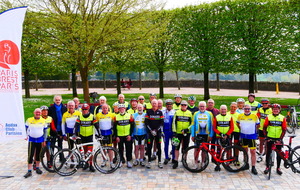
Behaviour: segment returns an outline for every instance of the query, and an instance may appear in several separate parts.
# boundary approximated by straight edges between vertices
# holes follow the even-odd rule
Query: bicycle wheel
[[[241,147],[236,145],[232,145],[234,146],[229,146],[223,149],[222,155],[221,158],[222,164],[225,169],[230,172],[237,172],[243,170],[243,169],[246,165],[248,162],[248,155],[244,148]]]
[[[299,173],[300,173],[300,146],[296,146],[298,147],[293,148],[290,155],[289,160],[291,164],[291,167],[292,171],[296,173],[296,172]]]
[[[69,149],[62,149],[61,151],[57,152],[54,156],[53,161],[53,165],[55,172],[62,176],[69,176],[74,174],[77,170],[79,166],[80,160],[80,156],[76,152]]]
[[[274,162],[275,152],[273,149],[270,155],[269,162],[269,166],[268,171],[269,169],[268,174],[268,180],[270,180],[271,176],[272,167],[274,166]]]
[[[47,171],[52,173],[56,171],[54,170],[53,165],[53,158],[56,153],[62,149],[57,146],[51,147],[46,146],[42,148],[40,155],[40,161],[45,170],[47,170]]]
[[[209,163],[209,158],[208,153],[205,149],[201,148],[198,147],[200,146],[189,146],[184,152],[182,156],[182,162],[184,167],[189,171],[193,173],[198,173],[204,170],[205,170]]]
[[[100,172],[106,174],[112,173],[118,169],[120,164],[120,157],[119,152],[116,148],[108,146],[103,146],[102,148],[98,149],[94,155],[93,160],[95,168]]]

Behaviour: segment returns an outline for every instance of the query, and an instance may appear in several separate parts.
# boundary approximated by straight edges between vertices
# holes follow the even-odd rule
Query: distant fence
[[[69,88],[69,81],[65,80],[38,80],[38,88]],[[248,81],[220,81],[220,88],[227,89],[248,89]],[[299,84],[295,83],[281,82],[279,85],[279,91],[295,92],[299,92]],[[201,80],[181,80],[179,86],[184,87],[203,88],[205,83]],[[272,91],[276,91],[276,82],[258,82],[258,90]],[[148,80],[146,81],[142,81],[142,88],[154,88],[159,87],[159,80]],[[103,88],[103,81],[89,81],[89,88]],[[164,81],[164,87],[177,87],[177,81]],[[106,80],[106,88],[116,88],[116,81],[110,80]],[[132,81],[134,89],[139,87],[139,81]],[[210,81],[210,88],[216,88],[216,81]],[[35,81],[30,81],[30,88],[35,88]],[[81,81],[77,81],[77,87],[82,88]],[[24,81],[23,83],[23,89],[24,87]]]

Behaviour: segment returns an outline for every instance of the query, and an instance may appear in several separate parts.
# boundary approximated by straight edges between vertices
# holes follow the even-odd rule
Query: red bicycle
[[[218,167],[221,163],[225,169],[230,172],[237,172],[243,170],[248,162],[248,155],[244,148],[236,145],[228,146],[230,141],[220,138],[219,140],[219,144],[215,144],[204,142],[204,138],[197,136],[195,139],[196,145],[188,147],[184,152],[182,157],[182,161],[183,165],[187,170],[191,172],[196,173],[200,172],[206,169],[209,163],[209,157],[208,152],[215,162]],[[215,146],[217,151],[209,149],[209,145]]]

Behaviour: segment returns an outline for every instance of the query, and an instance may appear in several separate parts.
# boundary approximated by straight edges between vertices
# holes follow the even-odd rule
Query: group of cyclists
[[[54,96],[54,104],[49,107],[43,106],[34,110],[34,117],[28,118],[25,125],[28,137],[28,171],[23,177],[27,178],[32,176],[32,169],[38,174],[42,174],[39,165],[40,159],[38,155],[47,140],[51,139],[51,144],[57,143],[61,149],[63,145],[63,140],[67,141],[70,149],[74,148],[74,142],[70,138],[80,137],[82,143],[93,142],[94,135],[103,137],[102,144],[106,146],[113,146],[119,149],[121,161],[120,167],[125,164],[129,168],[140,165],[149,168],[153,166],[152,162],[157,159],[157,167],[161,168],[171,162],[173,170],[177,168],[179,163],[179,156],[190,144],[191,139],[194,143],[197,137],[201,137],[206,142],[216,143],[220,139],[225,139],[233,144],[241,146],[246,150],[250,149],[251,171],[254,175],[258,174],[255,163],[263,161],[263,153],[266,152],[266,161],[270,155],[272,143],[282,140],[285,134],[287,125],[285,117],[280,114],[281,108],[279,104],[270,104],[269,99],[262,99],[260,103],[255,100],[255,94],[249,93],[247,102],[243,98],[239,98],[228,107],[222,104],[219,109],[215,108],[215,103],[213,99],[206,101],[200,101],[196,106],[196,96],[190,96],[186,102],[180,94],[176,94],[173,99],[162,100],[157,98],[155,93],[150,93],[149,102],[146,102],[145,97],[141,95],[137,98],[133,98],[127,103],[123,94],[119,94],[117,101],[111,106],[106,103],[106,97],[102,96],[99,99],[99,104],[95,106],[85,103],[81,104],[78,98],[69,101],[66,106],[62,104],[62,98],[59,94]],[[281,176],[280,161],[281,157],[277,156],[277,173]],[[82,152],[87,153],[93,151],[93,146],[83,147]],[[91,172],[95,171],[91,157],[87,167]],[[109,155],[108,164],[115,168],[113,155]],[[259,153],[256,157],[256,142],[259,138]],[[162,162],[162,140],[164,144],[164,159]],[[268,173],[269,164],[267,161],[264,173]],[[214,171],[220,171],[220,167],[217,163]],[[250,169],[250,164],[246,164],[244,170]],[[52,167],[50,160],[47,167]],[[281,149],[280,144],[276,148]],[[210,149],[216,149],[212,145]]]

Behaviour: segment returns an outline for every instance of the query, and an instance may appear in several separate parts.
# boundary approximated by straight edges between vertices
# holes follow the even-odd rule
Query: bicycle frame
[[[226,160],[221,160],[220,158],[222,154],[224,149],[221,145],[217,144],[208,143],[206,142],[202,142],[201,144],[200,142],[199,149],[205,149],[213,158],[216,162],[221,163],[233,161],[235,161],[235,159],[234,158]],[[207,147],[210,145],[215,146],[216,148],[216,150],[219,146],[221,150],[220,151],[219,155],[216,154],[218,154],[215,150],[211,150]]]
[[[270,140],[268,141],[273,141],[276,142],[272,144],[271,150],[273,150],[279,155],[282,160],[287,161],[289,159],[292,149],[291,145],[292,143],[292,139],[296,136],[290,136],[289,140],[289,144],[286,144],[272,140]],[[276,145],[277,146],[281,146],[285,147],[284,146],[288,148],[288,156],[286,159],[285,154],[282,150],[277,149]]]

